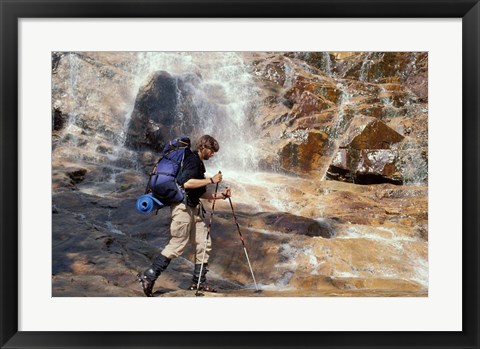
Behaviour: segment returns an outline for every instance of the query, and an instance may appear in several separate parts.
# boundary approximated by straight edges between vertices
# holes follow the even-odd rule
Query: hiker
[[[137,276],[146,297],[154,297],[152,292],[155,281],[168,266],[172,259],[181,256],[189,240],[194,245],[194,261],[195,265],[190,290],[196,290],[200,278],[199,290],[209,292],[217,292],[214,288],[207,283],[206,277],[209,255],[212,248],[210,237],[205,245],[205,241],[208,230],[203,218],[205,211],[200,200],[201,198],[210,200],[219,199],[225,199],[231,197],[231,192],[228,188],[220,193],[207,193],[206,186],[215,185],[223,180],[221,172],[210,178],[205,177],[205,167],[203,161],[212,158],[219,149],[219,144],[214,138],[208,135],[203,135],[198,141],[193,152],[187,147],[182,167],[177,176],[177,183],[185,189],[186,201],[170,205],[172,220],[170,228],[171,238],[159,256],[155,257],[150,267]],[[203,263],[202,275],[199,276],[203,257]]]

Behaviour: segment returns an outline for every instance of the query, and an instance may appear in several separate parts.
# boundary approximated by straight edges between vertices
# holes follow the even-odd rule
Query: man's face
[[[212,151],[214,150],[208,148],[204,148],[202,151],[203,159],[206,160],[207,160],[214,156],[215,152],[216,151]]]

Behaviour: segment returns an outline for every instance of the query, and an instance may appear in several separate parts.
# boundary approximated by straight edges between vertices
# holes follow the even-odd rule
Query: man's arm
[[[213,183],[210,180],[210,178],[206,178],[204,179],[190,179],[186,182],[184,183],[183,187],[186,189],[194,189],[206,186]]]
[[[216,199],[223,199],[223,200],[231,196],[231,189],[227,188],[225,188],[222,193],[216,193],[216,195],[215,197],[215,193],[205,193],[200,197],[203,199],[211,200]]]
[[[222,174],[219,173],[214,176],[210,178],[200,179],[194,179],[192,178],[185,182],[183,186],[186,189],[194,189],[206,186],[210,184],[214,184],[218,183],[222,181]]]

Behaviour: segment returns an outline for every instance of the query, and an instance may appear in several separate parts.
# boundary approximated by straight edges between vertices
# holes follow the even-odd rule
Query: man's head
[[[202,135],[204,136],[200,137],[196,144],[195,149],[198,153],[199,155],[202,160],[207,160],[213,156],[219,149],[220,148],[218,142],[212,137],[208,135]]]

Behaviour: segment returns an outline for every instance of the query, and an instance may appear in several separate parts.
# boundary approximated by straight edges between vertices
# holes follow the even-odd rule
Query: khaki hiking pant
[[[206,225],[203,220],[199,215],[199,211],[198,207],[191,207],[182,203],[171,205],[171,210],[172,220],[170,232],[171,234],[171,239],[161,253],[164,256],[171,259],[178,257],[182,254],[189,240],[195,249],[195,264],[201,264],[205,248],[205,240],[208,230]],[[207,263],[209,259],[209,254],[212,248],[211,239],[210,236],[206,246],[206,250],[204,262]]]

